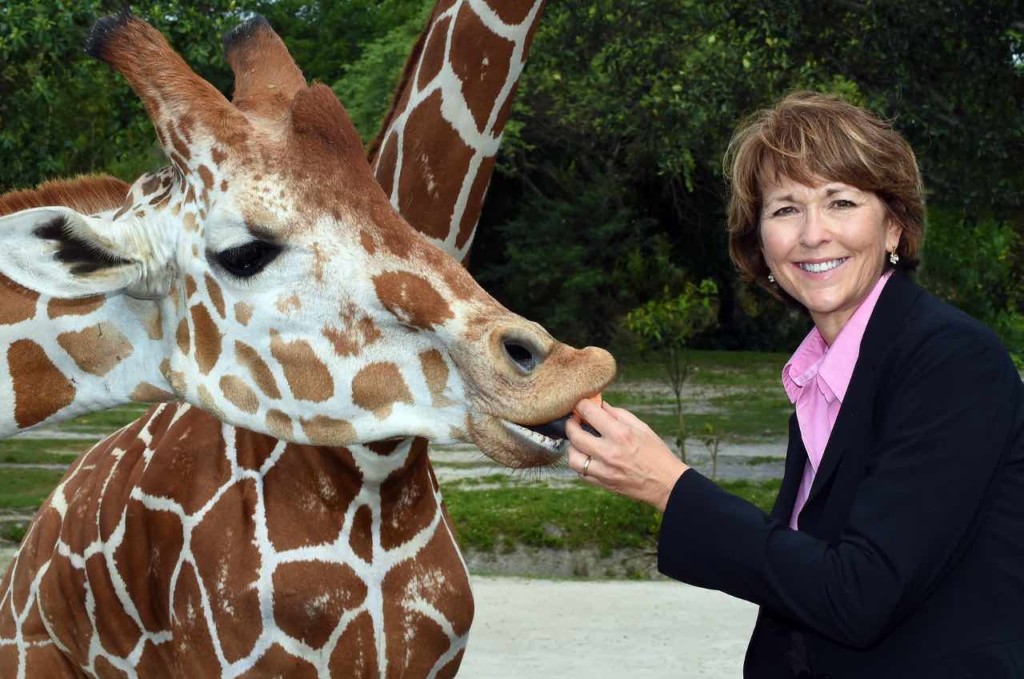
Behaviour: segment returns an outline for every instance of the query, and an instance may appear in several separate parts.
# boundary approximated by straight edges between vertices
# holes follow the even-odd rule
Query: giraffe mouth
[[[535,452],[541,453],[546,457],[554,459],[562,457],[566,452],[569,444],[564,435],[564,422],[561,429],[563,436],[557,436],[555,431],[547,430],[554,423],[538,426],[524,426],[508,420],[499,420],[506,431],[519,441]]]
[[[527,429],[550,439],[559,440],[563,440],[567,439],[566,426],[572,414],[567,415],[547,423],[539,425],[522,425]],[[588,423],[584,422],[581,427],[592,435],[600,437],[600,433]]]
[[[553,456],[560,457],[564,455],[569,445],[566,432],[566,424],[572,415],[567,415],[547,423],[539,425],[523,425],[503,419],[502,423],[509,432],[521,440],[524,440],[543,450]],[[601,436],[590,424],[584,423],[583,428],[594,436]]]

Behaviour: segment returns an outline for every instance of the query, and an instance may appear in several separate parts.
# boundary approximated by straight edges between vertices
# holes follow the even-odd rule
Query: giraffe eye
[[[254,240],[239,246],[215,253],[213,257],[217,264],[229,273],[240,278],[249,278],[259,273],[282,252],[283,247],[275,243],[259,240]]]

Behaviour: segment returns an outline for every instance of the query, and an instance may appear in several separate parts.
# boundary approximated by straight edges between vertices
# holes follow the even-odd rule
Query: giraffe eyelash
[[[238,246],[214,253],[208,253],[208,258],[220,268],[240,281],[248,281],[260,273],[283,252],[284,247],[279,244],[263,240],[254,240]]]

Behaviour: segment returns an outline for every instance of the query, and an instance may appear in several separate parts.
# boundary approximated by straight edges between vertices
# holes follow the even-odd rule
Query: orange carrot
[[[603,403],[602,395],[599,393],[593,396],[589,397],[583,400],[588,400],[593,402],[599,406]],[[582,425],[585,421],[578,411],[574,408],[572,412],[572,415],[576,422]]]

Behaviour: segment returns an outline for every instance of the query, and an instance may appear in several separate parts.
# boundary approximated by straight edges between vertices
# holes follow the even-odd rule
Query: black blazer
[[[724,491],[692,469],[683,474],[673,490],[664,515],[659,542],[659,571],[675,579],[725,592],[761,605],[744,664],[744,677],[904,677],[997,679],[1024,675],[1024,388],[1016,369],[996,336],[981,324],[923,291],[906,276],[898,273],[887,283],[868,323],[853,376],[800,520],[800,532],[787,528],[806,456],[794,415],[791,419],[785,476],[771,515]]]

